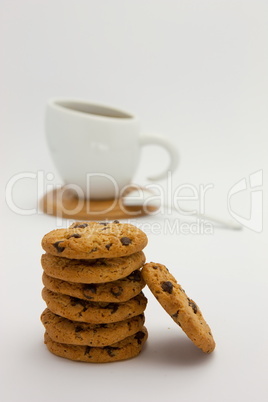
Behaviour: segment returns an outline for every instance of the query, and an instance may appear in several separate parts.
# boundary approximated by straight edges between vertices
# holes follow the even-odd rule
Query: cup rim
[[[56,98],[51,98],[47,101],[47,105],[67,113],[81,116],[92,119],[104,120],[127,121],[134,120],[138,119],[132,114],[123,110],[120,108],[96,102],[93,102],[82,99],[77,98],[73,98],[55,97]],[[75,108],[65,106],[63,103],[67,103],[87,106],[88,107],[95,107],[104,110],[108,111],[111,113],[115,113],[115,115],[108,115],[106,116],[102,114],[96,114],[75,109]]]

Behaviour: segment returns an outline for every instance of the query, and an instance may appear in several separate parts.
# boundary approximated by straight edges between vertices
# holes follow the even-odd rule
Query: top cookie
[[[147,237],[145,233],[136,227],[130,224],[121,224],[118,220],[111,223],[105,222],[97,222],[77,222],[73,224],[67,229],[57,229],[50,232],[43,237],[42,242],[42,246],[44,250],[53,255],[74,259],[83,259],[112,258],[126,256],[142,250],[147,244]]]
[[[183,330],[196,346],[200,348],[203,352],[208,353],[212,352],[215,347],[215,343],[210,328],[203,317],[199,308],[194,301],[187,297],[186,293],[177,282],[175,278],[171,275],[166,267],[161,264],[151,262],[144,265],[142,271],[142,275],[145,281],[156,298],[162,306],[172,318]]]

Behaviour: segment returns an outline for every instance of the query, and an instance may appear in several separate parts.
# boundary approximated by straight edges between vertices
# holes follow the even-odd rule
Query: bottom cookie
[[[138,355],[141,351],[144,344],[148,337],[147,329],[143,326],[137,333],[109,346],[101,347],[95,347],[76,345],[72,345],[60,343],[53,341],[45,331],[44,342],[50,352],[58,356],[72,360],[77,361],[95,363],[103,363],[124,360],[132,358]]]

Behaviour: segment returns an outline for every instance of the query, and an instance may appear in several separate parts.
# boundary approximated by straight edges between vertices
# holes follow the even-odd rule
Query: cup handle
[[[174,145],[172,144],[163,137],[154,135],[142,135],[140,139],[140,142],[141,146],[148,145],[158,145],[166,149],[170,156],[170,162],[168,168],[163,172],[155,176],[148,177],[148,179],[152,181],[156,181],[164,178],[166,175],[168,171],[174,172],[177,166],[179,161],[179,157],[178,152]]]

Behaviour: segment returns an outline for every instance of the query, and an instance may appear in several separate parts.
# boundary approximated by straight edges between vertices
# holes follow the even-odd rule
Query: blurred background
[[[88,380],[94,378],[89,395],[98,395],[100,379],[105,378],[107,385],[103,395],[110,399],[112,387],[117,386],[116,402],[124,401],[136,378],[149,401],[153,389],[154,400],[159,401],[178,392],[183,401],[249,401],[265,401],[267,392],[267,321],[263,310],[268,301],[267,249],[268,89],[268,0],[100,0],[0,0],[0,37],[1,59],[0,70],[0,134],[1,158],[0,181],[3,192],[1,203],[1,278],[2,318],[9,330],[1,334],[5,401],[32,400],[71,401],[78,396],[85,396],[89,390]],[[148,319],[151,336],[148,348],[141,359],[125,365],[88,367],[75,365],[52,359],[42,346],[43,331],[38,318],[44,306],[41,297],[40,241],[43,235],[55,227],[55,220],[45,215],[20,216],[10,210],[4,201],[4,189],[11,178],[21,172],[53,174],[55,184],[60,181],[49,154],[44,134],[44,116],[47,99],[52,97],[73,97],[114,106],[138,115],[144,132],[161,134],[173,142],[180,154],[180,164],[173,177],[173,184],[212,185],[206,196],[205,212],[223,218],[231,219],[227,206],[228,193],[235,184],[245,178],[248,187],[232,198],[232,208],[240,216],[250,220],[252,203],[249,177],[252,173],[261,171],[263,181],[258,187],[263,197],[263,208],[259,205],[263,228],[257,231],[244,227],[242,231],[216,230],[212,236],[187,235],[151,236],[146,252],[148,259],[165,263],[206,312],[218,345],[212,360],[205,360],[183,345],[177,351],[177,337],[170,343],[167,336],[174,330],[168,318],[150,298]],[[142,153],[140,166],[135,179],[136,183],[147,184],[146,176],[161,170],[168,162],[166,152],[156,147],[146,147]],[[18,207],[28,209],[38,207],[38,192],[36,180],[22,179],[13,188],[13,200]],[[52,387],[42,387],[44,377]]]
[[[47,99],[51,97],[74,97],[120,107],[138,115],[141,119],[144,132],[159,133],[172,140],[180,152],[181,162],[175,177],[176,183],[213,183],[215,190],[208,192],[208,212],[226,214],[226,195],[230,187],[242,178],[257,170],[267,167],[267,136],[268,78],[267,25],[268,5],[265,0],[184,1],[142,0],[133,1],[43,0],[7,1],[1,0],[0,28],[1,54],[1,122],[2,162],[4,169],[0,172],[4,184],[17,171],[33,171],[40,170],[56,173],[46,146],[44,132],[44,112]],[[159,170],[159,161],[165,166],[167,157],[164,151],[147,147],[144,153],[136,180],[143,180],[146,172]],[[23,192],[22,200],[19,185],[13,190],[19,192],[21,205],[31,203],[32,197]],[[27,179],[22,185],[32,190],[34,183]],[[248,197],[239,200],[241,204],[248,203]]]

